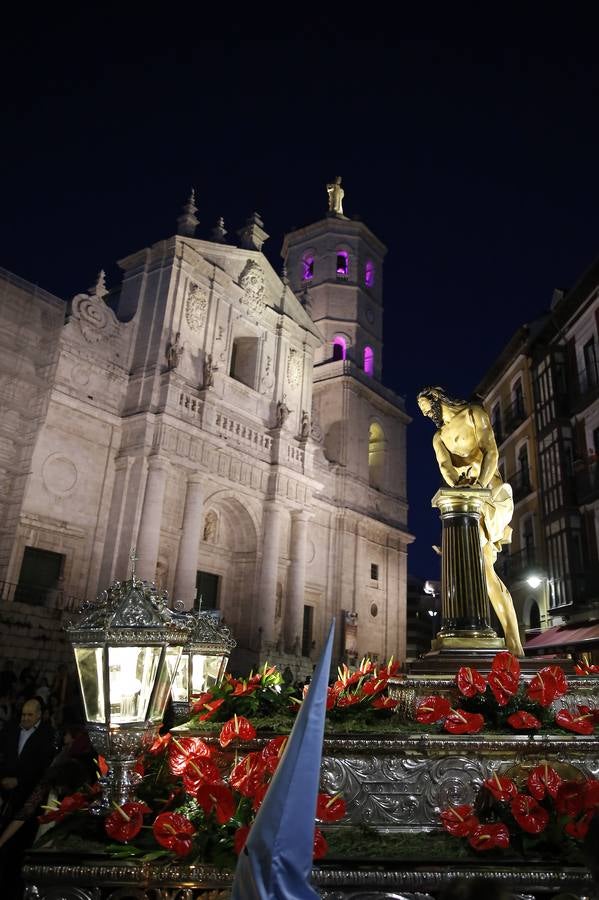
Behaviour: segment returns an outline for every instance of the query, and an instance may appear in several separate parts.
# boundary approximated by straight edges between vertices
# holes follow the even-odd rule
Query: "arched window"
[[[372,487],[379,489],[384,485],[386,445],[385,435],[381,425],[377,422],[371,422],[369,429],[368,457],[369,473],[369,482]]]
[[[529,627],[532,629],[540,629],[541,626],[540,613],[539,607],[536,601],[534,601],[531,606],[529,618]]]
[[[374,264],[372,260],[367,260],[365,264],[365,274],[364,278],[366,287],[373,287],[375,279],[375,268]]]
[[[314,257],[310,254],[306,254],[302,259],[302,280],[307,281],[312,280],[314,276]]]
[[[345,360],[347,353],[347,343],[345,338],[340,335],[336,335],[333,340],[333,360]]]
[[[365,373],[370,376],[373,376],[374,372],[374,352],[372,348],[368,346],[364,347],[363,360],[363,368]]]
[[[336,272],[338,276],[347,276],[349,271],[349,256],[347,252],[343,250],[338,250],[337,253]]]

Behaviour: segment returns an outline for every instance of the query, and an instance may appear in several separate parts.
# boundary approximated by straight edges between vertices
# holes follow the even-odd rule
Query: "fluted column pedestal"
[[[480,539],[480,521],[483,508],[491,493],[488,489],[468,488],[443,488],[432,498],[432,505],[439,509],[442,522],[442,627],[432,645],[433,650],[478,650],[501,649],[506,645],[490,625],[490,609]]]

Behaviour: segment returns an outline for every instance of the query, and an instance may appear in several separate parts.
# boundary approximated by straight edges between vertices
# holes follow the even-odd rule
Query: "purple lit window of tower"
[[[333,338],[333,360],[346,360],[347,347],[346,340],[342,336],[338,335]]]
[[[347,251],[337,251],[337,257],[336,272],[338,275],[342,275],[346,276],[348,274],[349,264],[349,259]]]
[[[363,368],[365,373],[370,376],[373,376],[374,372],[374,350],[368,346],[364,348],[363,363]]]
[[[370,288],[374,285],[375,275],[375,269],[374,264],[371,260],[367,260],[365,266],[365,285]]]
[[[311,280],[314,275],[314,258],[311,256],[305,256],[302,261],[302,280],[304,281]]]

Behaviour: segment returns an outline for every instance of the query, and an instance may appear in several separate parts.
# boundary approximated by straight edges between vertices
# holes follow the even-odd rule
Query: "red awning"
[[[595,643],[599,643],[599,622],[592,625],[579,626],[571,625],[562,625],[549,628],[527,641],[525,645],[525,650],[532,649],[539,649],[548,647],[585,646]]]

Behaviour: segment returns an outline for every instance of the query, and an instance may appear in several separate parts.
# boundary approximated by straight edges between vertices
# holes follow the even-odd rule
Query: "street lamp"
[[[96,750],[106,758],[110,770],[104,780],[105,791],[100,808],[107,811],[112,800],[120,804],[132,799],[139,776],[133,771],[136,759],[143,747],[152,743],[162,720],[172,678],[183,648],[189,637],[189,625],[166,607],[166,593],[157,591],[155,586],[137,579],[134,570],[129,581],[115,583],[95,600],[84,604],[77,620],[67,626],[66,631],[73,646],[89,736]]]
[[[186,615],[185,619],[191,626],[189,641],[184,648],[180,661],[172,678],[171,697],[176,720],[180,724],[189,718],[194,698],[219,683],[224,675],[230,654],[236,643],[227,627],[221,624],[209,613],[199,612],[195,615]],[[173,667],[175,660],[169,660],[169,666]]]

